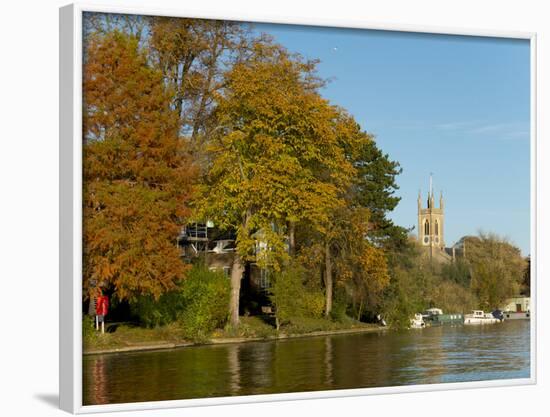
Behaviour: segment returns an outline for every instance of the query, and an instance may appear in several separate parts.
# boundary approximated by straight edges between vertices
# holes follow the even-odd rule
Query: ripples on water
[[[146,352],[85,356],[83,360],[84,405],[145,401],[152,401],[225,396],[357,388],[521,378],[530,378],[530,321],[518,320],[493,325],[477,326],[438,327],[398,332],[368,333],[225,345],[188,347],[167,351]]]

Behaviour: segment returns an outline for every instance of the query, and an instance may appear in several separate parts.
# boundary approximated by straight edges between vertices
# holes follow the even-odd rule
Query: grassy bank
[[[374,331],[380,329],[377,325],[363,323],[351,320],[344,322],[340,322],[321,318],[295,319],[292,324],[283,325],[278,332],[270,323],[269,318],[251,317],[241,317],[241,324],[238,329],[216,329],[208,339],[194,340],[185,337],[185,330],[176,324],[165,325],[150,329],[128,324],[106,324],[106,333],[102,334],[91,329],[84,329],[83,336],[83,354],[124,351],[147,350],[180,347],[198,344],[231,343],[303,336],[313,336],[350,331]]]

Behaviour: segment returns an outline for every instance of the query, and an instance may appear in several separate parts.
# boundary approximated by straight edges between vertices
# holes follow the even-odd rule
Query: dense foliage
[[[84,240],[83,292],[86,299],[98,285],[120,301],[129,303],[143,326],[154,327],[177,322],[188,338],[201,340],[228,322],[233,330],[239,326],[239,303],[242,277],[252,264],[269,271],[274,280],[269,295],[279,325],[302,325],[309,320],[375,320],[379,314],[394,326],[407,326],[412,315],[434,305],[451,312],[465,312],[474,307],[497,308],[507,297],[528,291],[530,277],[518,249],[498,237],[483,235],[466,239],[467,255],[449,264],[431,263],[402,226],[395,225],[387,215],[399,204],[397,178],[402,168],[378,147],[375,138],[364,130],[347,111],[322,97],[323,81],[316,72],[317,63],[290,52],[266,35],[257,35],[245,24],[209,20],[91,14],[86,18],[83,84]],[[183,262],[176,240],[184,224],[209,220],[221,231],[236,234],[236,248],[229,277]]]
[[[521,255],[520,250],[505,240],[495,235],[481,233],[479,236],[466,238],[468,264],[471,269],[471,288],[476,295],[482,308],[489,309],[495,308],[503,304],[507,298],[519,294],[520,292],[526,266],[526,261]]]
[[[181,293],[180,286],[176,288],[164,293],[157,299],[154,298],[150,295],[143,295],[138,297],[130,306],[131,314],[138,319],[140,325],[145,327],[152,328],[165,325],[176,321],[179,314],[185,307]]]
[[[282,325],[295,322],[297,320],[309,317],[314,318],[321,318],[324,308],[324,296],[322,291],[317,288],[309,288],[304,282],[304,278],[305,274],[303,268],[298,266],[287,267],[284,271],[275,274],[273,286],[271,290],[271,299],[276,308],[277,329]]]
[[[230,288],[228,280],[222,273],[211,271],[202,265],[195,265],[187,273],[185,279],[180,281],[175,289],[165,293],[156,300],[150,296],[141,296],[132,306],[132,313],[139,318],[141,324],[147,327],[154,327],[176,322],[180,325],[183,335],[194,340],[201,340],[207,337],[214,329],[223,327],[227,321],[228,315],[227,305],[228,305]]]

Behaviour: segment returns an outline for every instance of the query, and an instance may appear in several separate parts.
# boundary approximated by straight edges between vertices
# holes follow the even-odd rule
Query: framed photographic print
[[[60,9],[61,144],[60,149],[60,399],[63,410],[79,413],[314,398],[527,384],[535,383],[536,293],[534,67],[537,40],[533,33],[504,33],[293,20],[275,21],[77,4]]]

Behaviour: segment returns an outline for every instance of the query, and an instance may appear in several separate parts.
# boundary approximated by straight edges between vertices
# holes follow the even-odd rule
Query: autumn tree
[[[177,113],[170,108],[172,93],[165,85],[162,74],[150,64],[136,37],[115,30],[104,34],[96,33],[88,37],[85,49],[83,80],[83,148],[83,267],[84,293],[89,292],[93,282],[112,288],[116,297],[130,300],[139,295],[151,295],[156,298],[174,286],[176,281],[182,278],[186,268],[180,259],[176,241],[183,220],[189,213],[186,204],[192,194],[195,171],[187,155],[186,144],[178,135],[180,122]]]
[[[482,308],[487,309],[499,308],[508,298],[519,294],[525,270],[525,260],[522,256],[519,249],[507,241],[493,234],[480,233],[477,237],[467,237],[465,243],[467,248],[466,257],[471,269],[471,288],[477,296]]]
[[[399,165],[391,160],[378,149],[373,137],[364,131],[351,115],[340,109],[339,130],[340,144],[354,169],[348,186],[339,190],[341,198],[345,201],[344,209],[334,210],[325,226],[323,235],[324,255],[324,278],[326,290],[326,304],[325,315],[329,316],[332,306],[332,290],[334,282],[333,275],[337,273],[337,281],[342,282],[345,277],[352,278],[347,285],[355,286],[354,292],[361,311],[367,298],[370,298],[370,304],[375,307],[374,299],[378,297],[388,281],[385,247],[397,247],[405,237],[405,230],[393,224],[386,216],[397,204],[400,199],[393,194],[397,187],[395,178],[401,171]],[[364,272],[378,270],[379,274]],[[365,262],[372,262],[369,266]]]
[[[525,267],[524,271],[522,284],[521,289],[521,294],[525,296],[530,296],[531,292],[531,258],[529,255],[525,260]]]
[[[386,218],[387,212],[394,208],[399,199],[392,194],[396,188],[395,178],[400,172],[398,164],[389,160],[377,147],[372,136],[362,130],[359,124],[344,110],[338,107],[334,128],[338,143],[345,156],[345,160],[352,166],[347,183],[339,182],[337,188],[337,197],[340,204],[328,211],[321,225],[314,226],[311,222],[303,221],[299,223],[298,244],[300,251],[300,258],[315,270],[320,268],[325,290],[325,316],[330,316],[332,308],[335,285],[346,286],[361,311],[367,303],[374,308],[381,292],[388,280],[385,248],[390,240],[404,239],[405,229],[399,228]],[[323,166],[313,168],[314,175],[330,182],[331,178]],[[289,233],[291,243],[293,234]]]
[[[156,17],[150,20],[150,46],[152,62],[163,72],[165,83],[173,90],[172,105],[180,118],[182,135],[190,138],[190,145],[195,157],[204,165],[205,147],[213,130],[217,127],[212,116],[217,104],[216,95],[220,93],[224,85],[225,74],[246,52],[249,42],[247,25],[230,21],[161,17]]]
[[[339,189],[349,181],[353,168],[342,151],[337,132],[338,111],[316,92],[320,82],[314,74],[315,64],[289,54],[280,46],[262,40],[254,45],[254,55],[245,61],[236,64],[226,77],[226,88],[219,98],[216,114],[220,128],[210,148],[212,163],[202,190],[202,197],[197,205],[204,218],[212,219],[220,228],[231,228],[237,232],[237,250],[231,274],[232,290],[230,311],[232,325],[238,325],[238,302],[241,279],[246,262],[253,260],[262,266],[277,270],[289,259],[285,243],[289,223],[306,220],[320,228],[327,222],[330,211],[344,203],[339,197]]]
[[[151,17],[143,15],[138,15],[95,12],[84,12],[83,17],[83,37],[85,40],[96,35],[104,36],[115,31],[118,31],[134,37],[139,42],[147,38],[149,23]]]
[[[385,253],[381,248],[377,247],[368,239],[369,221],[370,214],[366,208],[347,208],[346,222],[342,225],[341,238],[336,241],[338,252],[335,268],[337,275],[337,283],[347,289],[355,309],[358,321],[366,310],[373,312],[379,308],[383,292],[390,280]]]

